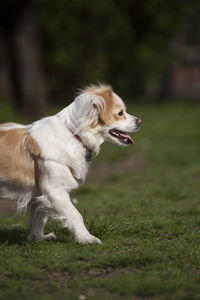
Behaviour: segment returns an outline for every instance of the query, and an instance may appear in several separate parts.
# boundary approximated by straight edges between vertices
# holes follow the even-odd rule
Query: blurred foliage
[[[75,94],[73,88],[81,87],[90,83],[105,82],[109,83],[121,94],[127,99],[131,99],[133,94],[142,95],[147,94],[158,95],[160,87],[165,84],[171,73],[174,59],[172,48],[173,42],[178,39],[185,43],[194,44],[200,43],[198,30],[200,23],[199,13],[200,9],[200,2],[196,0],[187,1],[171,0],[167,1],[161,0],[104,0],[96,2],[91,0],[75,0],[71,1],[61,0],[54,1],[44,0],[35,0],[38,12],[40,29],[40,38],[42,46],[42,60],[46,72],[48,87],[52,98],[62,100]],[[0,24],[9,28],[18,12],[19,13],[26,1],[10,0],[1,0],[0,7]],[[26,0],[33,3],[33,0]]]
[[[52,91],[63,91],[65,97],[72,88],[92,82],[104,81],[110,83],[121,93],[130,99],[133,93],[142,94],[149,90],[155,89],[158,82],[164,80],[170,71],[173,61],[170,45],[177,36],[183,36],[186,40],[189,33],[189,40],[193,42],[199,39],[198,34],[194,34],[192,41],[190,33],[194,25],[200,25],[198,13],[200,6],[199,1],[195,0],[189,1],[181,1],[146,0],[142,1],[134,0],[103,0],[97,3],[91,0],[77,0],[71,1],[59,0],[55,1],[37,0],[40,8],[40,15],[42,34],[44,38],[43,49],[44,57],[50,79],[50,87]]]

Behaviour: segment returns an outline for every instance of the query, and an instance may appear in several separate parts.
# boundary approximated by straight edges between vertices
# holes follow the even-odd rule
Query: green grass
[[[200,176],[200,132],[199,128],[200,112],[200,107],[196,105],[177,104],[155,105],[149,106],[137,104],[129,109],[143,119],[143,124],[140,132],[134,134],[135,147],[120,148],[113,145],[104,145],[100,154],[93,162],[92,180],[85,183],[73,194],[79,201],[77,207],[84,217],[86,223],[91,232],[102,239],[103,245],[79,245],[75,243],[70,233],[56,222],[50,221],[45,228],[46,232],[53,231],[57,234],[58,240],[33,244],[25,242],[28,230],[28,216],[1,216],[0,223],[0,299],[80,299],[80,294],[90,299],[200,299],[200,188],[199,184]],[[101,170],[102,165],[108,164],[107,173],[94,176],[96,170]],[[0,110],[0,119],[5,122],[5,116]],[[8,115],[13,116],[9,111]]]

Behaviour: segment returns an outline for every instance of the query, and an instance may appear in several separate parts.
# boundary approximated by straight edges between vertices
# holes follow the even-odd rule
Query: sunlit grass
[[[130,111],[144,120],[141,130],[133,135],[135,142],[135,147],[120,148],[113,145],[104,144],[98,157],[94,159],[90,179],[72,194],[79,200],[77,207],[84,217],[86,225],[90,231],[102,240],[102,245],[79,245],[75,243],[73,237],[66,229],[62,229],[59,223],[52,221],[47,224],[45,232],[54,231],[59,239],[54,241],[32,244],[25,242],[28,231],[28,216],[1,216],[0,223],[0,299],[56,299],[78,299],[80,295],[85,295],[89,299],[159,299],[198,299],[200,294],[199,266],[200,262],[200,188],[199,184],[200,174],[200,137],[199,124],[200,108],[196,105],[147,105],[128,105]],[[104,173],[100,173],[102,164],[109,164]],[[6,122],[6,116],[1,112],[1,120]],[[9,112],[8,117],[13,117]]]

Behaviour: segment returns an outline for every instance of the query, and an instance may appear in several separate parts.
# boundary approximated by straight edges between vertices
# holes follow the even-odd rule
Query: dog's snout
[[[139,127],[141,125],[142,121],[142,119],[138,118],[136,119],[136,123]]]

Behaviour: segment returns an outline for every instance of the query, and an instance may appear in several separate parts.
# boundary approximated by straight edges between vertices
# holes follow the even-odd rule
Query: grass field
[[[47,222],[46,232],[53,231],[57,234],[58,240],[33,244],[26,242],[26,238],[28,230],[28,215],[10,216],[1,215],[0,222],[0,299],[102,299],[200,299],[200,145],[200,106],[181,104],[166,104],[164,105],[138,105],[130,107],[131,112],[143,119],[143,124],[140,132],[134,134],[135,147],[120,148],[112,145],[104,145],[100,154],[94,161],[87,181],[72,195],[79,200],[77,207],[84,217],[86,223],[91,232],[102,240],[102,245],[77,245],[69,232],[54,221]],[[0,110],[0,121],[6,121],[6,114]],[[7,116],[15,118],[8,107]],[[15,117],[19,120],[20,116]]]

